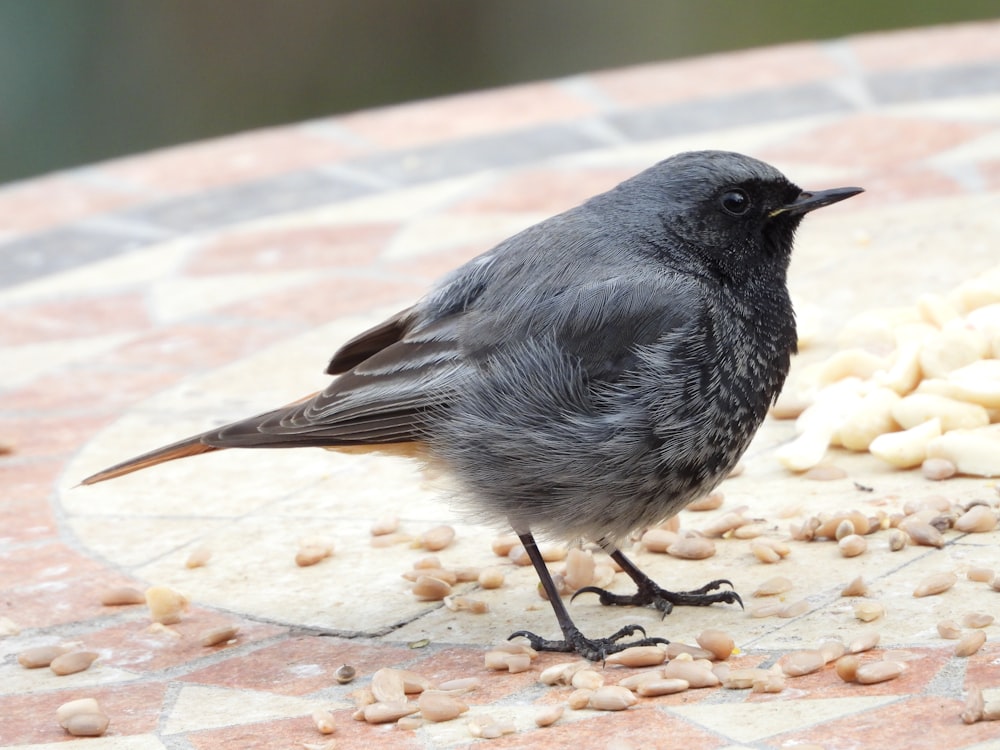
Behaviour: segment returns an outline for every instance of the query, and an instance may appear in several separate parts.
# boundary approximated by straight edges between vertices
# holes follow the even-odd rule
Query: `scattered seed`
[[[414,731],[422,727],[425,723],[423,719],[415,715],[401,717],[397,722],[395,726],[400,730],[407,731]],[[332,746],[329,750],[335,750]]]
[[[631,690],[637,692],[639,686],[645,682],[663,679],[661,671],[657,670],[645,670],[647,671],[638,672],[618,680],[618,684]]]
[[[320,543],[322,544],[311,544],[302,546],[295,555],[295,562],[298,567],[307,567],[315,565],[334,554],[332,545]]]
[[[854,638],[847,644],[847,653],[854,654],[865,652],[876,647],[880,639],[880,635],[877,631],[869,630]]]
[[[662,672],[663,678],[674,678],[686,681],[692,689],[705,688],[719,686],[721,682],[711,669],[696,662],[674,659],[666,664]]]
[[[452,570],[440,568],[416,568],[402,573],[403,578],[412,582],[416,582],[420,577],[425,576],[432,577],[452,585],[458,582],[458,577],[456,572]]]
[[[904,663],[893,661],[877,661],[864,664],[857,667],[855,674],[855,681],[861,684],[874,684],[894,679],[898,677],[905,671],[906,667]]]
[[[982,567],[975,567],[969,569],[967,573],[968,580],[978,582],[984,582],[988,583],[992,581],[995,575],[993,569]]]
[[[604,686],[604,679],[602,675],[591,669],[582,669],[573,673],[570,682],[571,686],[578,689],[587,689],[595,691]]]
[[[869,592],[868,586],[864,582],[862,577],[860,576],[855,578],[841,590],[841,597],[867,596]]]
[[[752,688],[752,692],[757,693],[777,693],[783,691],[785,687],[785,677],[783,674],[769,670],[764,670],[764,674],[753,681]]]
[[[979,533],[993,531],[997,526],[997,515],[991,508],[981,505],[976,505],[967,511],[955,521],[954,528],[958,531],[965,533]]]
[[[594,692],[588,689],[576,689],[567,697],[566,702],[569,707],[573,710],[579,710],[587,707]]]
[[[847,646],[839,639],[831,639],[821,642],[818,649],[822,653],[826,663],[830,663],[835,661],[845,654],[847,650]]]
[[[405,702],[406,696],[403,679],[400,670],[389,668],[379,668],[372,676],[370,688],[376,701],[386,703]]]
[[[994,616],[986,613],[973,612],[975,613],[969,613],[964,616],[962,622],[965,627],[974,628],[986,628],[994,622]]]
[[[667,658],[667,650],[656,646],[634,646],[608,656],[605,661],[606,664],[619,665],[632,668],[661,665]]]
[[[616,685],[610,685],[597,688],[590,697],[589,707],[596,710],[613,711],[625,710],[638,702],[634,694],[626,688]]]
[[[854,607],[854,614],[857,619],[863,622],[871,622],[880,618],[885,614],[885,606],[878,602],[870,602],[866,601],[858,604]]]
[[[184,565],[190,569],[197,568],[205,566],[212,556],[212,550],[205,546],[199,546],[191,551]]]
[[[779,661],[782,671],[786,676],[795,677],[812,673],[822,668],[826,663],[823,653],[817,649],[811,649],[792,652],[782,657]]]
[[[849,534],[839,539],[838,546],[842,555],[847,558],[858,556],[867,550],[867,542],[864,537],[857,534]]]
[[[988,721],[993,721],[1000,720],[1000,701],[994,700],[995,701],[986,702],[983,708],[982,719]]]
[[[714,659],[721,661],[728,659],[732,654],[735,647],[734,639],[727,633],[723,631],[715,629],[706,629],[699,634],[696,639],[700,646],[711,653]]]
[[[768,579],[759,585],[752,595],[754,597],[764,597],[778,595],[787,592],[793,588],[793,584],[791,580],[786,577],[781,576],[777,576]]]
[[[944,547],[944,539],[940,531],[929,523],[917,521],[911,522],[904,521],[899,525],[908,535],[913,543],[922,546],[932,546],[938,548]]]
[[[559,562],[565,560],[569,551],[565,546],[559,545],[548,545],[539,549],[540,554],[544,562]]]
[[[933,574],[923,579],[918,585],[913,592],[913,596],[918,598],[928,596],[940,594],[954,586],[957,581],[957,576],[949,572],[943,572],[941,573]]]
[[[527,552],[523,545],[517,544],[510,549],[507,556],[510,561],[516,565],[521,566],[528,566],[532,564]]]
[[[891,551],[897,551],[901,550],[907,545],[909,538],[905,532],[897,528],[890,528],[888,535],[888,546]]]
[[[960,715],[964,723],[969,724],[975,723],[983,718],[985,704],[981,688],[976,687],[971,687],[968,692],[963,712]]]
[[[983,630],[975,629],[962,634],[957,643],[955,649],[955,655],[961,657],[966,657],[974,655],[985,643],[987,639],[986,634]]]
[[[575,548],[568,551],[564,574],[567,586],[574,591],[593,584],[595,570],[595,562],[593,554],[588,550]]]
[[[810,606],[807,600],[801,599],[781,606],[777,613],[777,617],[787,619],[797,617],[809,611]]]
[[[124,586],[103,590],[100,596],[100,603],[105,606],[116,606],[142,604],[146,602],[145,594],[141,591],[133,587]]]
[[[423,691],[418,700],[418,707],[423,718],[432,722],[449,721],[468,711],[469,707],[466,703],[445,692],[433,690]]]
[[[370,546],[374,548],[385,548],[406,543],[411,543],[414,539],[412,535],[398,532],[394,532],[382,535],[374,536],[370,539]]]
[[[455,537],[455,532],[454,528],[448,525],[439,525],[425,532],[418,537],[418,542],[422,547],[431,551],[439,551],[449,546]]]
[[[84,737],[91,737],[102,736],[106,731],[110,721],[109,717],[103,713],[99,712],[97,713],[83,713],[74,715],[67,719],[64,728],[70,735]]]
[[[676,558],[693,560],[700,559],[704,559],[713,556],[716,551],[715,546],[711,539],[698,536],[686,536],[680,538],[667,548],[667,554]]]
[[[838,675],[844,682],[854,682],[856,678],[856,673],[860,663],[860,659],[855,655],[845,655],[836,661],[835,668]]]
[[[563,716],[565,708],[560,704],[556,704],[545,708],[538,712],[535,716],[534,723],[539,727],[548,727],[555,723]]]
[[[767,564],[772,564],[778,562],[782,559],[778,552],[768,545],[756,541],[751,544],[751,551],[758,561]]]
[[[589,662],[579,661],[556,664],[546,668],[539,674],[539,681],[544,684],[549,685],[553,685],[560,684],[569,685],[573,674],[579,670],[590,666]],[[607,657],[610,659],[618,654]]]
[[[17,659],[20,664],[25,668],[30,669],[40,668],[49,666],[53,660],[67,652],[67,648],[51,645],[53,646],[41,646],[27,649],[19,653]]]
[[[749,613],[750,617],[755,618],[763,618],[776,616],[784,609],[784,605],[780,602],[769,602],[771,601],[758,604],[750,608]]]
[[[340,684],[347,684],[354,680],[356,676],[356,670],[352,665],[343,664],[335,672],[335,679]]]
[[[398,516],[392,514],[388,514],[378,518],[371,526],[370,530],[371,536],[381,536],[394,533],[399,529],[400,522]]]
[[[745,525],[750,522],[741,512],[732,511],[722,515],[701,530],[701,533],[706,537],[721,537],[739,527]]]
[[[411,592],[421,601],[440,601],[452,593],[452,587],[446,582],[434,577],[424,575],[417,578]]]
[[[74,716],[84,714],[96,714],[101,713],[101,709],[96,699],[92,698],[82,698],[67,702],[59,706],[56,711],[56,715],[57,721],[61,727],[65,728],[69,719]]]
[[[742,689],[751,689],[756,681],[761,680],[768,672],[768,670],[756,668],[743,668],[731,670],[727,676],[722,681],[722,687],[724,688],[737,690]]]
[[[653,528],[644,532],[640,540],[641,545],[647,550],[651,552],[665,553],[670,546],[678,539],[677,533],[660,528]]]
[[[478,582],[480,586],[485,589],[496,589],[501,587],[504,583],[505,578],[504,571],[498,567],[489,567],[480,571],[478,578]]]
[[[698,646],[694,646],[675,641],[670,643],[666,646],[666,650],[668,659],[685,658],[711,660],[712,656],[711,652]]]
[[[653,697],[683,692],[689,689],[689,683],[685,680],[677,678],[655,678],[640,682],[636,688],[636,692],[641,696],[646,697]]]
[[[237,636],[239,629],[239,625],[225,625],[203,631],[199,638],[201,645],[205,647],[209,647],[229,642]]]
[[[803,475],[804,478],[816,481],[830,481],[845,478],[848,474],[843,468],[830,464],[819,464],[807,470]]]
[[[311,717],[318,731],[323,734],[331,734],[335,732],[336,726],[334,718],[328,710],[317,708],[312,713]]]
[[[921,465],[921,470],[924,477],[929,480],[934,481],[939,481],[948,479],[954,476],[957,472],[957,468],[954,463],[947,459],[941,458],[926,458]]]
[[[722,492],[718,491],[714,491],[698,499],[686,506],[686,510],[698,512],[713,510],[720,508],[724,501],[724,496]]]
[[[734,538],[747,540],[759,537],[771,530],[766,522],[754,522],[740,527],[733,530],[731,536]]]
[[[65,653],[54,658],[49,665],[50,669],[56,674],[62,676],[76,673],[87,670],[98,657],[98,653],[85,651],[74,651],[76,652]]]
[[[186,611],[188,607],[188,599],[178,592],[166,586],[154,586],[147,589],[145,593],[145,599],[152,620],[157,623],[168,625],[180,622],[181,618],[181,612]]]
[[[370,724],[377,724],[394,722],[401,718],[415,713],[419,710],[417,705],[407,702],[395,702],[389,703],[381,702],[377,702],[363,707],[363,720]]]
[[[499,557],[507,557],[513,548],[521,544],[519,538],[515,535],[510,534],[498,537],[493,540],[491,544],[491,548],[494,554]]]
[[[962,631],[959,625],[953,621],[947,620],[937,623],[937,629],[939,636],[945,639],[956,640],[961,637]]]

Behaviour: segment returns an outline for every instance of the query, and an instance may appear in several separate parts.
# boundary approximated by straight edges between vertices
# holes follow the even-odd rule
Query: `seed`
[[[101,604],[105,606],[116,606],[138,604],[143,604],[146,600],[144,593],[136,588],[127,586],[121,586],[102,591],[100,598]]]
[[[398,516],[392,514],[388,514],[378,518],[371,526],[370,530],[371,536],[380,536],[393,533],[398,530],[400,523]]]
[[[669,659],[684,658],[709,660],[713,657],[711,652],[698,646],[693,646],[679,642],[671,642],[666,646],[667,658]]]
[[[406,702],[406,697],[402,675],[399,670],[388,668],[379,668],[372,676],[370,688],[376,700],[383,703]]]
[[[697,512],[713,510],[717,509],[722,506],[724,499],[723,493],[718,491],[713,491],[689,504],[685,509]]]
[[[988,583],[992,581],[995,575],[993,569],[982,567],[977,567],[968,569],[967,576],[970,581],[980,582],[984,582]]]
[[[434,569],[442,569],[442,566],[439,557],[435,555],[426,555],[414,561],[412,565],[413,569],[419,570]]]
[[[718,686],[721,682],[711,669],[693,661],[685,661],[676,659],[667,663],[662,672],[663,678],[674,678],[686,681],[692,689],[712,687]]]
[[[683,692],[689,689],[689,683],[685,680],[677,678],[657,678],[644,681],[637,686],[636,691],[640,696],[647,697],[653,697]]]
[[[997,527],[997,517],[995,512],[991,509],[982,505],[978,505],[971,508],[956,520],[953,528],[964,533],[979,533],[991,531]]]
[[[599,563],[595,565],[594,577],[592,585],[602,588],[609,586],[613,580],[616,572],[612,565],[605,563]]]
[[[822,653],[826,663],[834,662],[846,653],[847,647],[842,641],[835,639],[831,639],[821,642],[818,650]]]
[[[570,549],[567,556],[564,575],[567,586],[573,591],[592,584],[594,578],[595,562],[592,552],[577,548]]]
[[[491,548],[494,554],[500,557],[507,557],[513,548],[520,545],[520,539],[515,535],[504,535],[494,539],[491,544]]]
[[[455,532],[454,528],[448,525],[439,525],[423,533],[418,539],[420,545],[426,549],[433,551],[442,550],[452,543],[455,537]]]
[[[1000,701],[994,700],[985,703],[982,714],[982,719],[988,721],[993,721],[1000,720]]]
[[[526,671],[530,668],[531,658],[530,654],[513,654],[496,650],[485,653],[484,662],[486,668],[498,671],[506,670],[510,673],[517,673]]]
[[[451,595],[444,598],[444,604],[450,611],[463,612],[468,612],[472,614],[484,614],[490,611],[489,604],[484,601],[470,597],[458,595]]]
[[[146,602],[152,621],[165,625],[179,623],[181,619],[181,612],[188,609],[188,601],[186,597],[178,592],[166,586],[154,586],[147,589],[145,593]]]
[[[295,556],[295,562],[298,567],[307,567],[315,565],[330,556],[330,552],[326,548],[318,546],[310,546],[299,549]]]
[[[743,539],[747,540],[756,538],[768,532],[769,528],[768,524],[764,522],[754,522],[734,529],[731,536],[737,539]]]
[[[783,672],[786,676],[793,677],[802,676],[817,671],[823,667],[826,663],[823,653],[817,649],[795,651],[785,655],[779,661]]]
[[[777,693],[783,691],[785,687],[785,678],[783,674],[778,673],[768,670],[764,670],[764,674],[758,679],[755,679],[752,685],[752,692],[757,693]]]
[[[205,631],[199,636],[199,640],[202,646],[209,647],[223,643],[227,643],[235,638],[239,631],[239,625],[227,625],[210,629]]]
[[[667,650],[656,646],[634,646],[608,656],[605,661],[606,664],[615,664],[632,668],[651,666],[656,666],[663,663],[667,657]]]
[[[962,631],[958,624],[949,620],[945,620],[937,623],[937,629],[939,636],[945,639],[957,640],[961,637]]]
[[[830,481],[845,478],[847,473],[843,468],[830,464],[819,464],[806,471],[803,475],[804,478],[816,481]]]
[[[572,687],[579,689],[587,689],[596,691],[604,685],[604,679],[598,672],[588,669],[581,669],[572,675],[570,683]]]
[[[976,629],[964,633],[960,638],[955,648],[955,655],[961,657],[967,657],[975,654],[983,646],[986,641],[986,633],[982,630]]]
[[[334,718],[330,712],[324,709],[315,709],[312,713],[312,717],[314,724],[319,732],[323,734],[333,734],[336,728]]]
[[[574,710],[579,710],[587,707],[594,692],[588,689],[576,689],[567,697],[566,702],[569,707]]]
[[[855,528],[853,522],[849,519],[843,519],[837,526],[834,533],[834,536],[837,541],[841,540],[845,537],[855,534]]]
[[[754,668],[732,669],[727,676],[722,681],[722,687],[729,689],[751,689],[755,681],[759,681],[769,670]]]
[[[845,655],[836,661],[835,668],[838,675],[844,682],[853,682],[856,678],[856,673],[860,663],[859,657],[852,655]]]
[[[985,704],[981,688],[976,687],[970,687],[967,696],[963,712],[959,715],[965,724],[972,724],[982,719],[985,707]]]
[[[845,557],[854,557],[863,553],[867,548],[867,543],[863,536],[856,534],[850,534],[843,537],[837,542],[841,553]]]
[[[848,653],[855,654],[871,650],[879,643],[880,635],[877,631],[869,630],[854,638],[849,642],[846,649]]]
[[[674,515],[657,525],[656,528],[677,533],[680,529],[680,518],[678,515]]]
[[[412,715],[408,716],[402,717],[396,722],[395,726],[400,730],[407,731],[415,731],[424,725],[424,720],[416,715]],[[335,746],[332,746],[324,750],[335,750]]]
[[[928,596],[940,594],[954,586],[957,581],[957,576],[949,572],[944,572],[931,575],[923,579],[914,590],[913,596],[918,598]]]
[[[547,727],[557,722],[562,716],[565,710],[563,705],[556,704],[540,710],[535,716],[534,723],[539,727]]]
[[[589,662],[578,661],[557,664],[546,668],[539,674],[539,681],[546,685],[569,684],[573,674],[581,669],[589,667]],[[616,654],[608,657],[609,661],[614,656],[619,656]]]
[[[702,534],[707,537],[721,537],[739,527],[747,524],[750,521],[744,517],[742,513],[733,511],[724,514],[706,527],[702,529]]]
[[[929,480],[934,481],[939,481],[951,478],[957,473],[957,467],[950,460],[942,458],[928,458],[921,464],[921,470],[924,477]]]
[[[347,684],[354,680],[356,676],[356,670],[352,665],[343,664],[335,672],[335,678],[339,684]]]
[[[400,718],[416,713],[419,709],[415,704],[407,702],[395,702],[389,703],[377,702],[364,707],[363,712],[364,721],[370,724],[390,723],[396,721]]]
[[[635,673],[619,680],[617,684],[621,686],[637,692],[640,685],[646,682],[664,679],[660,670],[649,670],[641,672]]]
[[[871,622],[880,618],[885,614],[885,608],[880,602],[870,602],[866,601],[856,605],[854,609],[854,614],[856,618],[864,622]]]
[[[59,706],[56,711],[56,715],[57,721],[61,727],[65,728],[68,721],[71,717],[82,714],[96,714],[101,713],[101,709],[95,698],[83,698],[67,702]]]
[[[429,690],[422,692],[418,700],[418,707],[423,718],[432,722],[449,721],[468,711],[470,706],[445,692]]]
[[[667,548],[667,553],[671,556],[682,559],[704,559],[713,556],[716,551],[715,546],[711,539],[697,536],[687,536],[679,539],[672,544]]]
[[[807,600],[803,599],[783,605],[778,611],[777,616],[785,619],[797,617],[809,611],[810,606]]]
[[[567,547],[560,545],[549,545],[539,549],[540,554],[544,562],[559,562],[566,559],[568,552]]]
[[[777,576],[768,579],[759,585],[757,589],[753,592],[752,596],[757,597],[763,597],[772,596],[787,592],[793,588],[793,584],[791,580],[786,577],[781,576]]]
[[[905,532],[898,528],[890,528],[888,535],[888,546],[891,551],[898,551],[902,549],[907,545],[909,538]]]
[[[452,588],[448,583],[437,578],[426,576],[420,576],[415,583],[412,589],[412,593],[421,601],[438,601],[451,594]]]
[[[869,590],[862,577],[859,576],[855,578],[841,590],[841,597],[864,596],[868,596]]]
[[[712,653],[713,658],[720,661],[726,660],[732,655],[735,645],[733,638],[727,633],[723,631],[715,629],[706,629],[699,634],[696,640],[701,647]]]
[[[994,622],[994,616],[986,613],[968,613],[963,618],[963,626],[971,628],[983,628],[987,627]]]
[[[640,542],[643,547],[651,552],[665,553],[670,546],[678,539],[678,535],[674,532],[657,528],[646,530],[642,536]]]
[[[60,655],[53,659],[49,665],[50,669],[56,674],[62,676],[76,673],[87,670],[99,656],[96,652],[77,651]]]
[[[102,736],[105,732],[109,724],[109,717],[103,713],[82,713],[71,716],[66,722],[64,727],[68,733],[74,736],[89,737]]]
[[[190,569],[201,567],[207,564],[212,555],[212,550],[205,546],[199,546],[191,551],[184,565]]]
[[[528,566],[532,564],[529,556],[523,545],[517,544],[508,552],[508,559],[516,565],[521,566]]]
[[[626,709],[638,702],[634,694],[626,688],[616,685],[602,686],[594,691],[589,700],[589,707],[596,710],[617,711]]]
[[[1000,575],[995,575],[990,584],[992,589],[996,591],[1000,591]]]
[[[900,525],[900,528],[907,533],[913,543],[923,546],[932,546],[938,548],[944,547],[944,539],[940,531],[930,524],[925,522],[904,520]]]
[[[478,577],[478,582],[480,586],[485,589],[495,589],[499,588],[503,585],[505,578],[504,571],[498,567],[490,567],[482,570]]]
[[[904,663],[893,661],[877,661],[864,664],[857,667],[855,674],[855,680],[860,684],[874,684],[894,679],[898,677],[905,671],[906,667]]]
[[[781,560],[781,556],[771,546],[758,542],[751,543],[751,550],[758,561],[767,564],[772,564]]]
[[[750,608],[749,613],[750,617],[755,618],[763,618],[776,616],[784,609],[784,605],[780,602],[762,602]]]
[[[40,646],[27,649],[18,654],[17,660],[24,668],[31,669],[39,668],[49,666],[53,660],[67,652],[67,649],[59,646]]]
[[[431,577],[435,578],[451,585],[457,583],[458,577],[455,571],[439,568],[421,568],[407,571],[403,573],[401,577],[412,582],[414,582],[422,576]]]

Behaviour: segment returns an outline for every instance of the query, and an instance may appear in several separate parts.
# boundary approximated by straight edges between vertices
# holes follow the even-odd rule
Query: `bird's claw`
[[[603,638],[592,639],[585,636],[575,627],[568,631],[563,640],[548,640],[528,631],[517,631],[509,636],[508,640],[519,637],[527,638],[532,648],[538,651],[547,651],[568,653],[574,652],[591,661],[603,661],[607,656],[634,646],[666,645],[670,641],[657,637],[646,637],[646,631],[640,625],[627,625],[610,636]],[[640,632],[643,637],[639,640],[621,643],[622,639],[633,635]]]
[[[742,600],[738,593],[732,589],[732,582],[726,579],[717,579],[695,590],[679,592],[671,592],[650,581],[641,583],[635,594],[629,595],[616,594],[605,589],[593,586],[586,586],[576,591],[571,598],[571,602],[580,593],[598,593],[600,604],[606,606],[649,606],[660,612],[664,617],[671,612],[674,606],[707,606],[717,603],[738,604],[744,609]],[[730,586],[728,590],[716,591],[724,586]]]

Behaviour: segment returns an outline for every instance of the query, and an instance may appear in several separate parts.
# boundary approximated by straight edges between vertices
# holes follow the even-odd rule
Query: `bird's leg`
[[[672,592],[662,588],[645,574],[615,546],[602,544],[612,558],[637,585],[637,592],[632,595],[621,595],[593,586],[583,587],[574,593],[573,598],[582,593],[590,592],[599,594],[599,600],[602,605],[618,605],[651,606],[661,612],[663,616],[670,613],[675,605],[698,606],[706,606],[716,603],[736,603],[743,607],[741,597],[731,588],[720,591],[715,591],[724,586],[732,587],[732,583],[725,579],[716,579],[695,590],[679,592]]]
[[[559,594],[533,537],[529,531],[518,535],[534,567],[548,598],[564,637],[564,640],[549,640],[527,631],[518,631],[509,636],[508,640],[521,636],[527,638],[532,648],[541,651],[575,652],[592,661],[602,661],[609,655],[633,646],[664,644],[669,643],[666,639],[654,637],[645,637],[645,631],[641,626],[633,625],[626,626],[606,638],[591,639],[583,635],[573,622]],[[643,638],[633,641],[621,643],[621,639],[628,637],[638,632],[642,634]]]

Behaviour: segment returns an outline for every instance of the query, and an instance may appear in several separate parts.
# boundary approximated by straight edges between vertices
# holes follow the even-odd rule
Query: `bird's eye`
[[[734,216],[740,216],[746,213],[750,208],[751,202],[744,190],[734,189],[723,193],[720,198],[720,203],[724,211]]]

